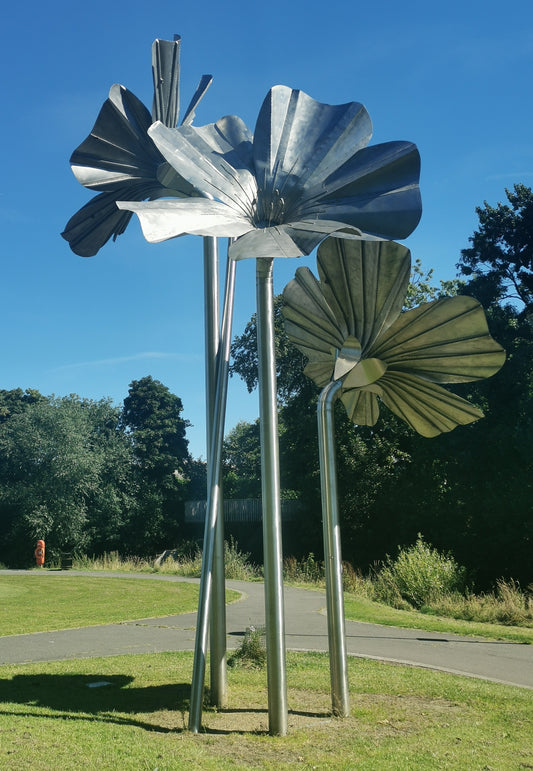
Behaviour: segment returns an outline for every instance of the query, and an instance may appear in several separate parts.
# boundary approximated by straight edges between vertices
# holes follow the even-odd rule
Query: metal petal
[[[202,99],[211,84],[213,79],[212,75],[203,75],[186,111],[181,125],[190,125],[195,117],[195,112],[196,108]]]
[[[355,102],[334,106],[317,102],[302,91],[292,89],[285,86],[275,86],[267,94],[259,113],[254,133],[254,162],[259,187],[268,197],[277,189],[284,198],[289,209],[301,196],[305,187],[305,196],[312,196],[322,189],[322,182],[369,141],[372,133],[371,121],[364,106]]]
[[[318,387],[323,388],[331,381],[331,377],[333,373],[334,358],[331,354],[329,361],[310,361],[306,366],[303,371],[306,376],[313,380]]]
[[[345,337],[352,336],[360,340],[363,357],[374,342],[399,317],[409,283],[411,259],[409,250],[403,246],[394,242],[351,240],[329,238],[320,245],[317,255],[317,264],[323,294],[341,329],[346,329]]]
[[[115,199],[115,193],[100,193],[71,217],[62,233],[62,237],[69,242],[70,247],[75,254],[84,257],[94,256],[99,250],[111,237],[115,238],[125,230],[132,216],[131,212],[120,211],[117,207]]]
[[[178,124],[179,110],[179,102],[180,54],[181,38],[177,35],[174,41],[156,39],[152,45],[152,69],[154,92],[152,111],[152,122],[160,121],[170,127],[174,127]]]
[[[408,372],[433,382],[448,383],[473,381],[491,376],[500,369],[505,360],[505,351],[490,335],[482,306],[471,297],[459,296],[451,298],[446,298],[422,305],[401,315],[367,355],[384,359],[394,371]]]
[[[344,405],[349,418],[354,424],[371,426],[375,425],[379,416],[379,404],[376,394],[368,389],[366,390],[359,390],[353,389],[342,393],[340,398]]]
[[[321,286],[310,270],[305,267],[297,269],[294,279],[288,283],[284,290],[282,312],[285,319],[285,329],[290,339],[310,360],[323,359],[323,354],[327,355],[334,363],[335,349],[341,349],[348,332],[347,327],[342,323],[344,319],[338,319],[324,297]],[[330,372],[334,372],[332,363]]]
[[[302,211],[304,215],[310,206],[312,211],[317,205],[321,207],[318,217],[340,220],[360,228],[365,232],[390,239],[406,238],[415,228],[420,220],[422,208],[419,188],[420,156],[415,145],[408,142],[389,142],[362,149],[325,181],[324,186],[327,192],[320,201],[310,201]]]
[[[237,116],[227,116],[216,123],[199,128],[191,126],[184,126],[177,129],[170,129],[159,123],[153,124],[148,133],[164,157],[180,175],[204,195],[215,198],[232,208],[241,216],[252,218],[254,202],[257,196],[257,189],[251,166],[251,135],[244,123]]]
[[[483,413],[467,401],[437,385],[405,373],[394,373],[389,370],[379,382],[382,390],[382,400],[392,411],[406,422],[415,430],[422,435],[429,438],[451,430],[458,425],[466,425],[483,417]]]
[[[255,229],[247,235],[230,246],[229,252],[232,259],[237,260],[248,258],[299,257],[307,255],[322,241],[330,234],[345,238],[359,238],[361,234],[358,229],[349,229],[341,222],[296,222]]]
[[[203,198],[164,200],[146,202],[126,201],[117,201],[118,209],[134,212],[138,215],[145,239],[153,243],[170,239],[184,234],[235,237],[247,232],[251,226],[247,220],[236,215],[234,210],[223,203]]]
[[[108,192],[122,188],[125,182],[132,180],[136,183],[150,181],[156,182],[157,167],[163,160],[156,147],[147,135],[147,131],[151,123],[150,115],[142,103],[130,92],[122,86],[114,85],[110,90],[108,98],[101,109],[91,133],[73,153],[70,160],[73,172],[80,183],[92,189]]]

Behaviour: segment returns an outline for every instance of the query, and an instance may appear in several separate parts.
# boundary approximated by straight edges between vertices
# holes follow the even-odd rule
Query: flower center
[[[359,361],[346,377],[343,383],[344,389],[359,388],[364,388],[369,386],[380,378],[387,371],[387,364],[381,360],[376,358],[370,358]]]
[[[254,227],[259,228],[266,228],[282,224],[286,221],[286,210],[285,201],[278,188],[271,190],[264,190],[260,188],[255,203],[255,210],[252,219]]]

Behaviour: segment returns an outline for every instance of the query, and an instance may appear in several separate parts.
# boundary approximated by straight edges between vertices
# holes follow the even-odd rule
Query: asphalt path
[[[533,689],[533,645],[530,645],[414,630],[346,620],[347,651],[349,655],[432,669]],[[180,615],[127,621],[120,623],[66,630],[0,637],[0,664],[18,664],[115,655],[194,650],[196,613]],[[328,651],[325,592],[286,587],[284,593],[286,644],[288,649],[303,651]],[[265,625],[263,583],[227,581],[226,586],[241,593],[240,599],[226,606],[227,649],[237,648],[247,627]],[[160,574],[121,574],[100,572],[60,571],[46,574],[53,580],[60,580],[63,575],[80,575],[172,581],[199,581]],[[26,571],[0,571],[0,575],[22,573]]]

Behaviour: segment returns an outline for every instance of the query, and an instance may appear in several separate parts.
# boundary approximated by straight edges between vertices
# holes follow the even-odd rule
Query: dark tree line
[[[419,532],[438,549],[452,552],[456,559],[469,568],[471,579],[482,588],[501,576],[518,579],[526,586],[532,581],[531,558],[533,543],[532,447],[533,431],[533,368],[532,315],[533,193],[519,184],[507,194],[509,205],[485,206],[477,210],[480,224],[458,262],[461,280],[442,283],[439,288],[431,286],[431,273],[424,275],[418,262],[407,301],[409,308],[447,292],[474,295],[486,308],[491,334],[507,350],[507,361],[501,371],[488,380],[457,387],[457,392],[483,409],[485,416],[481,421],[429,440],[418,436],[384,408],[375,427],[353,427],[339,404],[336,409],[337,462],[344,558],[365,571],[401,546],[414,543]],[[281,487],[296,493],[303,503],[299,540],[301,552],[321,553],[321,522],[316,419],[317,388],[302,375],[301,353],[292,348],[284,332],[278,297],[276,311],[278,359]],[[253,439],[258,435],[257,425],[240,425],[228,436],[227,473],[232,490],[252,490],[256,474],[249,475],[259,453]],[[243,334],[234,341],[232,372],[244,378],[249,389],[256,386],[255,321],[253,317]],[[243,448],[239,464],[236,449]]]

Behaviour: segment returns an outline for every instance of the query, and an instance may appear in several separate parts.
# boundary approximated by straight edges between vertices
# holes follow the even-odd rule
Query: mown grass
[[[120,578],[90,577],[44,571],[32,571],[25,574],[11,575],[0,575],[0,635],[8,635],[73,628],[145,618],[180,614],[197,610],[199,589],[196,584],[185,582],[151,581]],[[239,593],[228,591],[228,600],[237,599]]]
[[[4,771],[20,771],[38,766],[41,771],[70,771],[75,769],[176,771],[194,769],[205,771],[259,769],[284,771],[295,767],[308,770],[412,771],[416,769],[496,769],[504,771],[533,767],[532,723],[533,691],[361,659],[348,660],[352,707],[350,718],[336,719],[330,713],[328,657],[322,654],[288,654],[289,734],[285,737],[269,737],[265,670],[237,668],[228,673],[228,703],[224,709],[204,711],[202,732],[194,736],[186,730],[192,653],[173,653],[70,661],[46,664],[0,667],[0,768]],[[91,689],[91,683],[108,683]]]
[[[403,628],[418,629],[424,631],[445,632],[465,636],[470,636],[498,640],[506,640],[518,643],[533,644],[533,629],[528,627],[500,625],[487,622],[479,622],[456,619],[451,617],[435,615],[413,610],[404,610],[396,609],[354,594],[344,593],[345,616],[347,620],[359,621]]]

